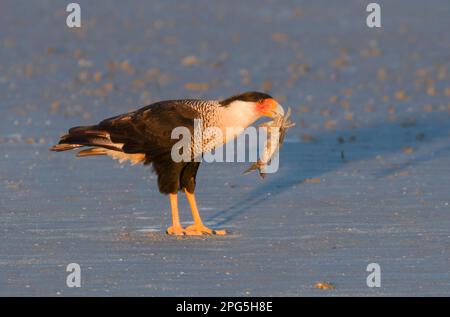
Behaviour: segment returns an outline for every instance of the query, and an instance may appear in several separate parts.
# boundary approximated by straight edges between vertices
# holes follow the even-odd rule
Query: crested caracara
[[[204,225],[199,214],[194,193],[196,182],[196,176],[200,162],[191,155],[192,160],[177,162],[172,159],[172,147],[179,141],[171,137],[173,130],[178,127],[185,127],[194,135],[194,119],[201,120],[201,129],[216,127],[223,131],[223,137],[219,140],[202,140],[202,145],[209,144],[200,148],[192,143],[191,148],[198,147],[191,152],[200,155],[233,139],[246,128],[261,117],[273,117],[285,114],[283,108],[268,94],[257,92],[248,92],[222,100],[203,100],[193,99],[161,101],[132,112],[106,119],[96,125],[75,127],[70,129],[68,133],[61,137],[59,143],[51,148],[52,151],[63,151],[86,147],[77,153],[78,157],[101,155],[107,155],[122,162],[129,161],[133,164],[152,164],[153,168],[157,175],[159,191],[164,194],[168,194],[172,213],[172,226],[167,229],[167,234],[178,235],[226,234],[225,230],[212,230]],[[185,228],[181,227],[178,209],[178,191],[185,191],[192,213],[194,224]],[[232,128],[237,133],[231,134],[224,132],[228,128]]]

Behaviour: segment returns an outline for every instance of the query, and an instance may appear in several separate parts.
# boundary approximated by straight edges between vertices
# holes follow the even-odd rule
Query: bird
[[[71,127],[50,150],[58,152],[76,149],[82,149],[75,155],[79,157],[100,156],[106,155],[122,162],[128,161],[133,165],[139,164],[151,165],[157,176],[157,183],[160,193],[168,195],[172,217],[172,225],[166,230],[167,234],[176,236],[213,235],[227,235],[227,230],[216,230],[206,227],[202,220],[197,205],[195,193],[197,171],[201,163],[198,157],[238,136],[246,128],[262,117],[273,118],[284,114],[284,108],[266,92],[249,91],[220,100],[192,99],[168,100],[156,102],[137,110],[106,119],[95,125]],[[190,148],[193,152],[189,154],[192,160],[182,161],[174,160],[172,156],[172,149],[178,140],[172,138],[172,131],[177,128],[187,129],[190,133],[195,133],[196,120],[201,120],[200,130],[204,131],[209,127],[216,127],[223,131],[230,127],[234,133],[225,133],[219,138],[208,142],[209,146],[204,145],[207,140],[202,139],[200,146],[191,139]],[[178,207],[178,192],[184,192],[187,198],[193,218],[193,224],[185,228],[181,225]]]

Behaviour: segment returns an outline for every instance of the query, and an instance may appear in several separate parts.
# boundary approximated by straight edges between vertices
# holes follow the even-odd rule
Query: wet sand
[[[65,6],[51,1],[4,1],[0,5],[0,237],[0,296],[90,296],[94,295],[151,296],[320,296],[373,295],[444,296],[450,293],[450,147],[450,36],[450,2],[442,0],[429,4],[422,1],[382,1],[382,28],[376,30],[365,27],[365,4],[360,1],[319,1],[301,2],[249,1],[231,6],[229,1],[182,3],[174,1],[147,2],[81,1],[83,29],[75,30],[65,27]],[[77,159],[70,153],[52,153],[47,150],[71,126],[96,122],[158,100],[191,97],[218,98],[249,90],[265,90],[292,109],[297,126],[290,131],[281,152],[281,170],[261,181],[257,173],[241,175],[250,163],[225,163],[203,164],[199,172],[197,192],[201,213],[209,226],[230,230],[229,236],[177,238],[164,235],[170,221],[168,199],[158,193],[155,177],[149,168],[122,166],[108,158]],[[82,288],[66,288],[66,265],[75,261],[82,269]],[[382,269],[381,288],[366,287],[366,265],[376,261]],[[181,199],[181,216],[187,225],[191,216],[185,199]],[[314,284],[325,281],[334,284],[335,290],[314,289]]]

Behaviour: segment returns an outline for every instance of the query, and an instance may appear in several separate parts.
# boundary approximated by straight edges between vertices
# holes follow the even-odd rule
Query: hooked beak
[[[279,104],[277,104],[277,107],[275,109],[275,113],[278,117],[279,116],[283,117],[284,115],[284,111],[283,107]]]
[[[273,117],[277,117],[279,116],[283,117],[285,113],[283,107],[279,104],[277,102],[277,104],[274,110],[273,111],[273,115],[274,113]]]

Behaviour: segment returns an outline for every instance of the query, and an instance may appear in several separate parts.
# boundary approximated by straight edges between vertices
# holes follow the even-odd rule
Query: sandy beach
[[[450,295],[450,35],[450,2],[445,0],[425,1],[378,1],[382,7],[382,27],[373,29],[366,27],[366,1],[185,1],[78,1],[82,11],[82,28],[67,28],[65,3],[47,0],[29,1],[2,0],[0,7],[0,296],[446,296]],[[161,100],[184,98],[220,98],[250,90],[267,91],[284,105],[292,108],[296,128],[290,129],[280,154],[280,170],[262,180],[256,173],[242,174],[251,163],[204,163],[199,171],[197,191],[200,210],[208,226],[229,230],[229,236],[174,237],[164,234],[171,221],[168,199],[157,191],[156,178],[149,167],[121,165],[107,157],[78,159],[71,152],[57,153],[47,151],[72,126],[90,124]],[[76,262],[81,266],[82,288],[66,287],[66,265]],[[381,288],[369,288],[366,284],[368,263],[378,263],[381,268]],[[192,219],[184,196],[180,203],[183,225]],[[336,288],[330,291],[313,287],[318,282],[331,282]]]

